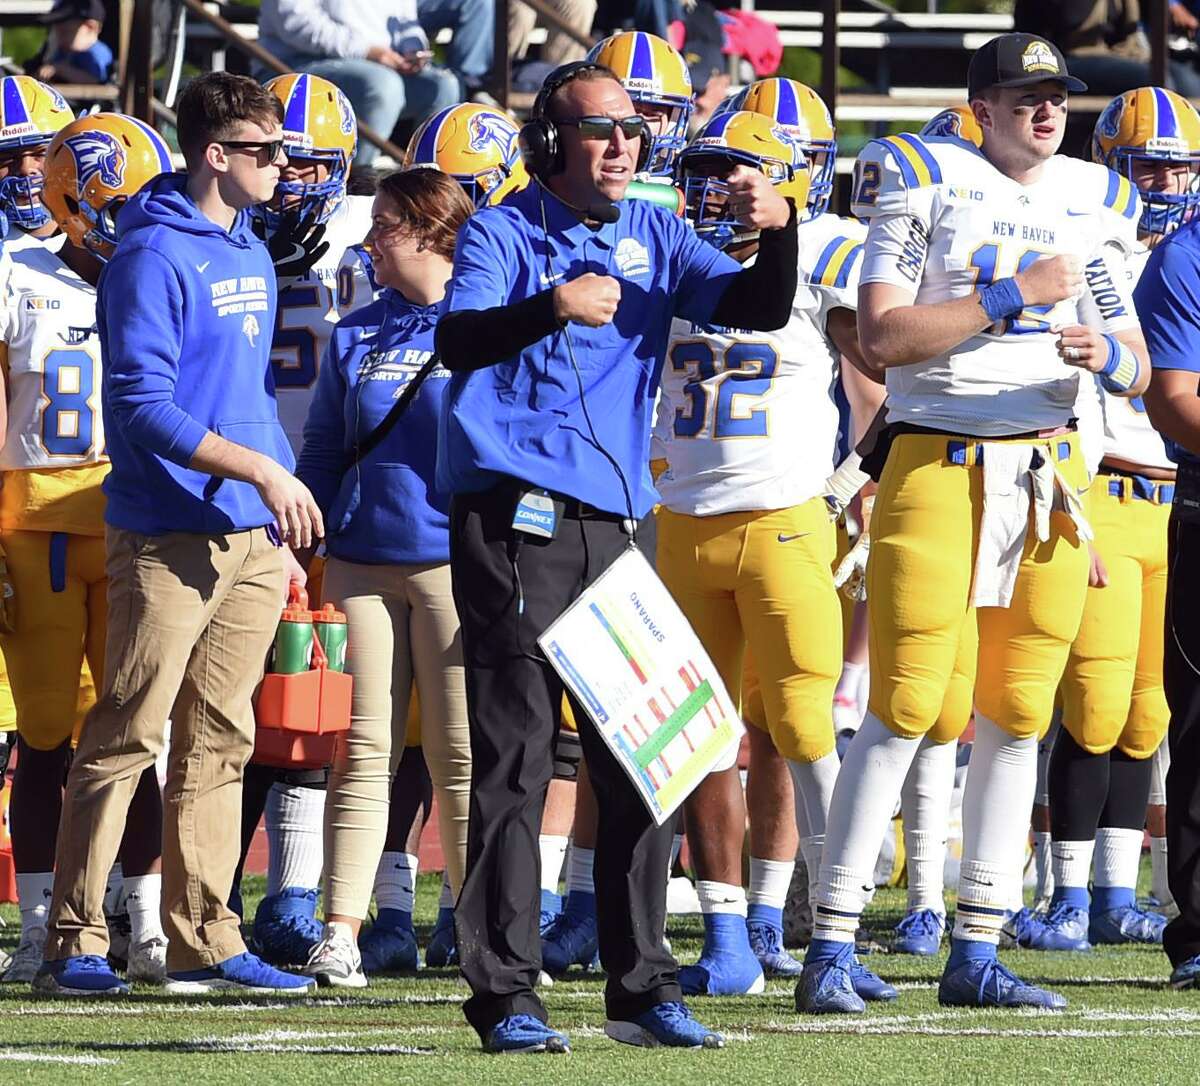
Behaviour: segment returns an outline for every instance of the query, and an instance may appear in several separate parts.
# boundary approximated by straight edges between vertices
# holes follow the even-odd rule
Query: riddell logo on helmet
[[[314,144],[313,137],[306,132],[298,132],[285,130],[282,135],[285,145],[295,145],[301,147],[306,150],[311,150]]]
[[[1039,41],[1034,41],[1027,46],[1022,55],[1022,67],[1027,72],[1033,72],[1044,71],[1059,74],[1059,64],[1053,52],[1045,42]]]
[[[39,131],[35,125],[29,122],[26,122],[6,127],[0,129],[0,141],[4,141],[19,137],[36,133]]]

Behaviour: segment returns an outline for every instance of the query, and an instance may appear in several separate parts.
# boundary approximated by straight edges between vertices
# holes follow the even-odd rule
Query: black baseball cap
[[[44,25],[52,25],[74,19],[84,20],[92,18],[102,23],[106,20],[106,11],[103,0],[55,0],[51,10],[44,15],[41,20]]]
[[[974,98],[991,87],[1017,87],[1033,85],[1046,80],[1057,80],[1070,92],[1079,93],[1087,90],[1087,84],[1069,74],[1063,53],[1052,42],[1033,34],[1015,32],[1001,35],[989,41],[975,53],[970,62],[968,74],[968,98]]]

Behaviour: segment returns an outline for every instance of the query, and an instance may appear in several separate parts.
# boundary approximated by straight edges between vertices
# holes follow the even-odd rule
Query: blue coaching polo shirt
[[[1134,301],[1153,368],[1200,373],[1200,245],[1199,222],[1191,222],[1173,233],[1153,250],[1134,291]],[[1163,435],[1168,457],[1177,463],[1200,464],[1200,458]]]
[[[592,229],[536,180],[499,206],[479,211],[460,228],[447,311],[486,309],[515,303],[588,272],[611,276],[620,281],[621,298],[612,323],[595,329],[573,322],[568,329],[579,376],[574,371],[565,330],[539,340],[515,357],[473,372],[453,374],[444,404],[439,437],[437,487],[445,493],[486,490],[503,474],[570,496],[609,512],[624,514],[628,506],[614,466],[593,442],[580,400],[580,380],[598,441],[619,466],[629,487],[635,516],[645,516],[657,499],[647,465],[653,410],[673,315],[705,324],[741,265],[697,237],[685,221],[647,200],[619,202],[619,221]]]

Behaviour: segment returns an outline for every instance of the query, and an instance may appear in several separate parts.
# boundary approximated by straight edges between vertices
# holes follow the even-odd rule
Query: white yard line
[[[0,1049],[0,1061],[39,1063],[64,1064],[82,1066],[95,1066],[112,1065],[120,1062],[114,1059],[82,1055],[78,1056],[43,1053],[21,1052],[8,1049]]]

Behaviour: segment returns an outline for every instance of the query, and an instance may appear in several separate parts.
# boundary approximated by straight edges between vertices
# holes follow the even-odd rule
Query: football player
[[[22,922],[21,941],[4,981],[30,982],[41,963],[62,788],[76,720],[81,667],[86,655],[94,675],[103,675],[106,599],[103,480],[108,471],[100,406],[100,351],[95,322],[95,283],[116,242],[114,216],[118,206],[152,177],[173,167],[162,138],[139,120],[107,113],[56,126],[54,140],[42,150],[35,196],[54,229],[64,231],[58,245],[29,244],[6,249],[0,264],[0,343],[4,344],[0,379],[6,410],[0,452],[4,481],[0,494],[0,534],[14,591],[15,625],[1,635],[18,715],[19,753],[13,793],[13,840]],[[132,931],[126,974],[134,981],[163,982],[166,944],[160,921],[161,804],[153,767],[139,782],[122,851]],[[11,95],[0,92],[7,110]]]
[[[1062,725],[1051,755],[1048,778],[1054,891],[1046,918],[1034,923],[1021,943],[1034,949],[1085,950],[1093,943],[1161,943],[1166,917],[1137,908],[1135,891],[1155,752],[1163,745],[1169,718],[1162,679],[1168,524],[1175,472],[1159,434],[1152,427],[1140,400],[1104,395],[1104,457],[1090,497],[1089,514],[1096,534],[1095,545],[1107,569],[1107,587],[1089,590],[1079,635],[1073,644],[1062,683]],[[1138,223],[1138,247],[1128,262],[1128,276],[1135,284],[1153,248],[1200,208],[1200,115],[1186,99],[1164,88],[1142,87],[1114,98],[1098,119],[1091,143],[1091,159],[1110,168],[1137,188],[1144,208]],[[1161,843],[1153,850],[1165,861],[1165,827],[1160,823],[1150,828]],[[1087,892],[1094,858],[1094,889]]]
[[[964,661],[975,672],[975,739],[964,799],[964,839],[953,946],[938,991],[947,1005],[1064,1007],[1062,997],[1021,981],[998,962],[995,948],[1023,859],[1035,782],[1036,738],[1051,717],[1053,695],[1082,617],[1090,566],[1087,525],[1078,496],[1089,481],[1072,420],[1081,382],[1094,374],[1114,393],[1137,396],[1148,381],[1149,363],[1122,269],[1134,243],[1139,201],[1130,182],[1101,166],[1060,156],[1069,92],[1082,89],[1051,42],[1015,32],[994,38],[972,57],[968,80],[969,105],[983,132],[982,148],[901,134],[869,143],[857,161],[852,206],[870,224],[859,294],[858,330],[865,355],[886,371],[889,427],[871,458],[881,470],[867,580],[872,641],[869,713],[848,748],[833,796],[817,894],[814,933],[796,995],[797,1009],[811,1013],[864,1011],[853,982],[854,939],[878,847],[920,743],[940,716],[964,644],[978,636],[978,650]],[[1106,275],[1117,298],[1105,298],[1103,330],[1083,325],[1078,296],[1098,292]],[[1105,272],[1084,278],[1083,267],[1098,259]]]
[[[310,270],[280,289],[272,357],[280,422],[298,455],[303,440],[303,428],[324,349],[340,315],[371,300],[371,289],[361,263],[339,272],[344,251],[362,242],[370,225],[371,198],[346,195],[347,180],[357,144],[357,121],[348,99],[332,82],[311,74],[289,74],[276,77],[266,85],[284,105],[283,136],[287,165],[282,168],[274,199],[257,211],[261,232],[269,238],[289,212],[323,224],[329,248]],[[264,958],[282,965],[303,965],[323,932],[315,914],[323,862],[323,819],[326,770],[281,770],[251,762],[246,769],[243,818],[243,858],[264,807],[269,853],[267,892],[255,915],[254,937]],[[319,599],[319,565],[317,561],[309,572],[309,596],[315,605]]]
[[[5,243],[8,248],[18,247],[32,239],[43,241],[57,233],[59,228],[40,199],[44,178],[44,163],[50,140],[74,118],[67,102],[55,89],[29,76],[5,76],[0,81],[0,207],[11,226],[17,227],[20,233],[9,236]]]

